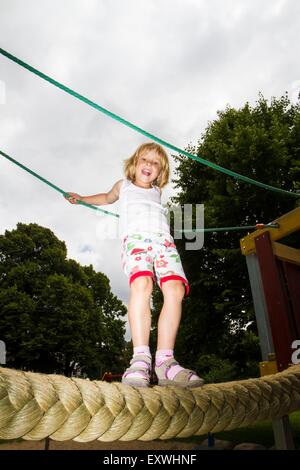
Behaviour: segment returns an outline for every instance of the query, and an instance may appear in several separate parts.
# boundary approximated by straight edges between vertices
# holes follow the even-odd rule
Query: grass
[[[272,421],[262,421],[248,427],[235,429],[230,431],[225,431],[214,434],[215,439],[230,441],[234,442],[236,444],[247,442],[255,443],[263,445],[270,449],[274,444],[274,438],[272,425]],[[289,415],[290,422],[294,439],[295,447],[299,449],[300,443],[300,410]],[[195,437],[185,439],[186,441],[198,443],[198,444],[208,436],[193,436]]]

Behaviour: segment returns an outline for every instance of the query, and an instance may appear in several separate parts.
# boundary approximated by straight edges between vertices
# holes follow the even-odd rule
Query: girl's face
[[[135,172],[135,183],[140,186],[146,188],[150,188],[152,184],[158,177],[160,173],[161,169],[161,161],[160,157],[155,150],[147,150],[140,155],[137,162]]]

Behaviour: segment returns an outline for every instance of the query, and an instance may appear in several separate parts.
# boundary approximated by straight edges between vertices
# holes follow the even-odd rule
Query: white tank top
[[[129,180],[124,179],[121,184],[119,196],[120,206],[120,228],[119,232],[122,239],[129,234],[144,232],[151,233],[160,233],[170,235],[170,230],[166,215],[169,211],[161,205],[161,196],[159,188],[155,186],[148,189],[139,187]]]

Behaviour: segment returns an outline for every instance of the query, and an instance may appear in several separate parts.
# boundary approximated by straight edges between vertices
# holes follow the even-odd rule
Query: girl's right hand
[[[72,204],[77,204],[78,202],[78,201],[82,200],[82,196],[79,195],[79,194],[71,192],[68,192],[67,195],[69,196],[64,196],[66,200],[70,202]]]

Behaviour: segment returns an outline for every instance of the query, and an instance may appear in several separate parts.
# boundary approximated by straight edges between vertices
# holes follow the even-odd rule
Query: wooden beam
[[[300,266],[300,250],[298,249],[292,248],[277,242],[273,242],[272,247],[273,245],[273,252],[276,257],[281,260],[287,262],[295,264]]]
[[[279,240],[284,237],[300,229],[300,207],[299,207],[291,211],[275,220],[271,223],[278,223],[280,228],[266,228],[257,230],[248,235],[240,240],[241,251],[243,255],[248,255],[256,252],[255,242],[255,238],[256,238],[266,232],[269,232],[272,241]]]
[[[296,339],[295,332],[291,325],[291,320],[292,314],[289,302],[288,294],[286,288],[282,275],[280,261],[277,261],[274,255],[269,233],[265,233],[255,239],[256,249],[263,287],[264,294],[266,303],[273,340],[278,369],[280,371],[288,367],[291,361],[291,348],[293,340]]]

